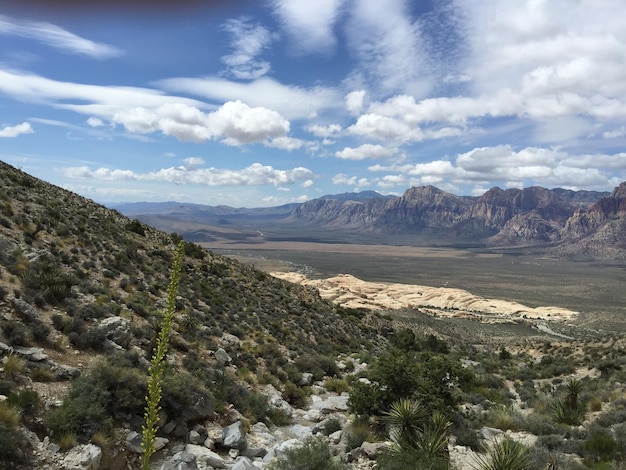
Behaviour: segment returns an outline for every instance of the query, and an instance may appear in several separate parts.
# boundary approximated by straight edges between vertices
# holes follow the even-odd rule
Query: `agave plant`
[[[506,436],[503,440],[495,442],[485,455],[478,455],[476,458],[478,467],[474,467],[479,470],[530,470],[532,467],[532,454],[530,448]]]

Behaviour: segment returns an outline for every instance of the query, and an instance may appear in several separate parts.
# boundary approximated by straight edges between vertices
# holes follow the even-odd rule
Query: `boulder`
[[[223,458],[216,453],[206,448],[207,447],[191,444],[187,444],[185,447],[185,452],[194,456],[197,467],[201,470],[208,468],[206,467],[221,468],[225,468],[225,462]]]
[[[64,470],[99,470],[102,456],[102,450],[97,446],[93,444],[86,444],[77,446],[70,450],[61,463]]]
[[[338,396],[331,396],[327,398],[323,399],[316,396],[312,396],[313,403],[312,404],[311,409],[319,410],[322,414],[328,414],[340,411],[348,411],[348,404],[349,394],[343,393]]]
[[[247,442],[246,435],[243,428],[243,423],[240,421],[238,421],[224,428],[223,429],[223,440],[222,445],[227,448],[234,449],[245,449],[247,446]]]
[[[126,319],[118,316],[114,316],[103,319],[99,324],[98,328],[104,332],[107,339],[123,347],[127,346],[130,338],[130,322]]]
[[[231,468],[230,470],[258,470],[258,467],[253,464],[251,460],[245,457],[240,457],[236,462]]]
[[[313,433],[311,428],[300,424],[296,424],[291,426],[289,432],[294,436],[302,440],[312,437]]]
[[[385,449],[386,445],[385,443],[379,442],[372,443],[367,441],[362,443],[361,448],[364,455],[371,460],[375,460],[381,453]]]
[[[219,367],[223,367],[227,364],[229,364],[232,360],[230,356],[228,354],[223,348],[219,348],[216,352],[215,350],[214,356],[217,362]]]
[[[194,455],[185,451],[180,451],[175,453],[172,457],[164,462],[160,468],[160,470],[198,470],[198,467],[196,463],[196,459]]]
[[[37,323],[41,323],[41,319],[38,313],[34,307],[27,302],[20,298],[15,298],[11,299],[15,310],[18,314],[27,324],[31,325]]]

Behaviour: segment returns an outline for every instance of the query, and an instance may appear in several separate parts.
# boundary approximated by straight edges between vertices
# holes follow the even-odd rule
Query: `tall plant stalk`
[[[160,403],[162,395],[162,381],[165,365],[165,359],[169,346],[169,342],[176,306],[176,300],[184,251],[184,242],[180,241],[176,248],[167,293],[167,302],[166,309],[162,318],[155,349],[154,348],[149,369],[148,388],[144,418],[146,423],[142,426],[142,440],[141,447],[143,452],[142,461],[142,470],[150,470],[149,461],[155,450],[155,441],[159,418],[158,414],[161,408]]]

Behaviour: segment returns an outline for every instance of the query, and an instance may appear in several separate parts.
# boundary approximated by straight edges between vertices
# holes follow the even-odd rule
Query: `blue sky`
[[[626,3],[620,0],[472,0],[444,1],[359,0],[177,1],[49,1],[13,2],[0,0],[0,159],[36,176],[102,203],[169,200],[241,207],[256,207],[301,202],[327,194],[368,190],[400,195],[409,187],[431,184],[455,194],[479,195],[495,185],[503,188],[537,186],[610,191],[626,178]]]

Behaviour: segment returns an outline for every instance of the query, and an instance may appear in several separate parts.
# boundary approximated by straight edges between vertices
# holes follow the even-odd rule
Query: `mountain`
[[[364,243],[390,243],[425,246],[475,246],[508,248],[532,246],[575,257],[579,255],[600,258],[611,252],[625,258],[624,243],[620,228],[624,218],[621,195],[625,191],[622,185],[613,192],[579,191],[538,187],[502,189],[497,187],[492,188],[479,197],[457,196],[432,186],[408,188],[400,197],[383,196],[373,191],[324,196],[301,204],[293,204],[271,208],[239,209],[175,203],[132,204],[117,207],[122,211],[164,231],[181,233],[186,239],[201,242],[224,240],[256,244],[266,241],[324,241]]]

